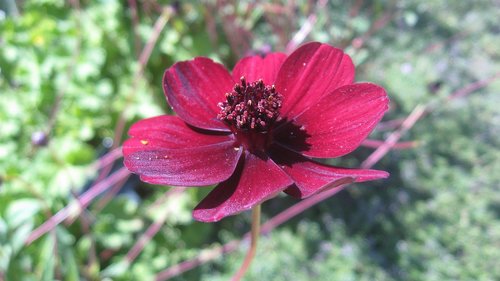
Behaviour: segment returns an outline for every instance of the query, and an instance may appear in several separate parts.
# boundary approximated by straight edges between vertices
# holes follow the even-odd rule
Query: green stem
[[[251,242],[250,247],[247,253],[242,265],[236,274],[232,277],[231,281],[239,281],[244,276],[250,265],[255,255],[258,240],[260,233],[260,226],[261,204],[255,206],[252,210],[252,214],[251,237]]]

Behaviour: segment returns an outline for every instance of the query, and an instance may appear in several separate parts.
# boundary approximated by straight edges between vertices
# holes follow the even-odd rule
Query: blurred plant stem
[[[15,17],[19,16],[19,12],[15,0],[0,0],[0,10],[6,11],[5,12],[7,16],[10,16]]]
[[[252,210],[252,214],[251,237],[251,242],[250,247],[244,260],[242,265],[236,274],[232,277],[231,281],[239,281],[245,274],[254,258],[257,246],[258,239],[260,234],[260,224],[261,208],[261,204],[255,206]]]
[[[153,27],[153,32],[149,38],[147,42],[141,52],[138,60],[139,66],[135,74],[134,75],[135,79],[133,81],[131,94],[126,97],[126,103],[123,110],[119,116],[114,132],[115,136],[114,137],[112,149],[117,148],[120,144],[123,136],[126,120],[125,113],[131,104],[132,104],[135,93],[137,93],[138,82],[143,78],[144,70],[146,67],[150,57],[153,50],[156,45],[158,39],[165,26],[175,13],[172,7],[168,6],[163,9],[162,13],[155,23]],[[100,179],[104,178],[108,173],[109,175],[110,170],[106,170],[99,178]]]
[[[40,226],[31,232],[25,243],[27,246],[49,231],[53,230],[56,226],[71,215],[75,216],[81,213],[93,200],[96,197],[103,192],[110,186],[115,184],[122,179],[130,175],[129,171],[125,168],[122,168],[110,176],[94,185],[74,201],[47,220]]]

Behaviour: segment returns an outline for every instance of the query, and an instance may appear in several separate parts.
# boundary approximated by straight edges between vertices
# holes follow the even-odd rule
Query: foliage
[[[496,7],[494,1],[360,1],[332,1],[321,7],[321,1],[297,1],[296,7],[281,1],[266,4],[243,0],[234,5],[221,1],[157,3],[138,0],[138,22],[134,22],[132,1],[86,1],[30,0],[20,2],[19,15],[0,12],[0,207],[0,280],[152,280],[159,271],[199,254],[201,250],[238,238],[248,229],[248,213],[214,224],[202,224],[191,220],[190,210],[208,190],[203,188],[165,195],[169,188],[144,185],[132,177],[110,201],[102,195],[71,224],[67,221],[28,246],[24,243],[33,230],[87,189],[97,177],[96,159],[108,151],[122,117],[127,126],[138,119],[170,112],[165,104],[160,82],[164,69],[174,62],[201,55],[208,56],[231,65],[240,56],[270,49],[283,51],[292,37],[315,14],[316,20],[305,40],[317,40],[344,47],[358,66],[358,80],[374,81],[386,88],[392,100],[391,111],[385,120],[404,118],[419,104],[428,104],[429,112],[402,139],[419,142],[416,148],[392,151],[375,167],[392,172],[389,180],[355,186],[301,214],[261,239],[257,255],[247,280],[500,280],[500,270],[496,263],[500,258],[500,196],[498,192],[500,162],[499,81],[494,81],[465,97],[447,99],[451,94],[475,81],[498,75],[500,53]],[[245,245],[237,251],[179,276],[175,280],[227,280],[237,269],[244,255]],[[127,263],[127,253],[153,222],[162,222],[159,231],[132,262]],[[154,24],[162,16],[169,20],[161,32],[143,72],[138,54],[155,33]],[[297,201],[281,197],[264,204],[264,215],[269,218]],[[356,167],[373,150],[361,147],[354,156],[341,160],[348,166]],[[384,139],[391,131],[380,127],[371,138]]]

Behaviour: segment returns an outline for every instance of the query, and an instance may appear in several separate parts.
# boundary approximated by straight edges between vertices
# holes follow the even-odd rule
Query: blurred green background
[[[80,0],[0,0],[0,280],[153,280],[162,270],[198,255],[204,250],[240,238],[249,229],[250,215],[246,213],[212,224],[198,223],[191,218],[191,210],[209,189],[188,189],[184,191],[140,183],[135,177],[120,177],[80,214],[75,198],[120,168],[119,145],[130,125],[141,118],[171,113],[162,93],[161,78],[164,70],[174,62],[198,56],[208,56],[230,67],[242,56],[276,51],[289,51],[306,41],[320,41],[344,48],[357,65],[357,80],[374,82],[385,87],[391,98],[391,109],[370,138],[383,141],[395,130],[417,105],[427,106],[428,112],[400,139],[411,146],[392,150],[374,167],[392,173],[388,180],[356,185],[300,214],[261,238],[256,258],[245,280],[500,280],[500,99],[499,66],[500,48],[499,3],[495,1],[416,1],[212,1]],[[228,280],[241,264],[247,243],[233,251],[172,279],[177,280]],[[69,217],[53,230],[27,245],[31,232],[71,202]],[[298,202],[294,198],[281,196],[263,204],[264,221]],[[334,162],[349,167],[357,167],[375,149],[362,146],[352,154]],[[140,249],[130,250],[148,229],[152,238]],[[114,168],[104,164],[117,158]]]

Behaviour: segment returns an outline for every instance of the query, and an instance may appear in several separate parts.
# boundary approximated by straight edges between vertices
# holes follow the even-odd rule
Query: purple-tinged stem
[[[401,125],[404,120],[404,118],[399,118],[395,119],[381,122],[376,126],[375,130],[381,132],[379,131],[384,131],[393,130],[401,126]]]
[[[160,35],[166,24],[173,14],[174,12],[172,7],[165,8],[160,16],[155,23],[153,28],[153,32],[151,36],[142,51],[139,57],[139,68],[135,74],[135,78],[133,81],[132,89],[132,94],[126,98],[126,103],[124,109],[128,108],[132,101],[132,97],[136,92],[138,82],[143,75],[144,70],[148,62],[152,52]],[[126,121],[125,118],[125,114],[126,110],[123,110],[118,119],[114,132],[113,148],[116,148],[119,144],[123,135],[124,130]]]
[[[172,266],[161,272],[155,277],[155,281],[162,281],[167,280],[199,266],[207,262],[215,259],[221,256],[221,255],[235,251],[243,240],[250,236],[246,235],[244,239],[242,240],[233,240],[221,246],[219,246],[209,249],[202,250],[200,254],[194,258],[180,263]]]
[[[111,186],[111,188],[96,202],[94,206],[93,211],[97,213],[105,207],[120,191],[123,187],[128,179],[129,178],[124,178],[117,183]]]
[[[394,4],[393,7],[387,8],[386,11],[371,24],[369,30],[368,30],[362,35],[353,39],[350,44],[354,49],[361,49],[371,36],[380,30],[382,30],[387,24],[393,20],[395,13],[396,9]],[[348,46],[340,46],[344,48]]]
[[[317,16],[314,12],[308,16],[308,17],[306,21],[301,27],[294,35],[286,47],[286,53],[290,53],[294,50],[305,40],[308,35],[312,30],[317,20]],[[317,9],[319,10],[324,9],[324,8],[328,2],[328,1],[324,0],[320,0],[318,3]]]
[[[126,121],[125,116],[126,108],[128,108],[131,103],[133,95],[138,91],[135,90],[138,82],[142,76],[145,68],[156,43],[163,29],[170,18],[173,12],[172,8],[168,7],[163,10],[163,12],[155,23],[153,29],[153,33],[142,51],[139,58],[139,68],[135,74],[135,78],[132,87],[133,88],[131,96],[127,97],[126,102],[124,109],[119,116],[114,132],[114,136],[112,148],[112,152],[115,152],[121,142],[124,131]],[[95,181],[96,185],[107,178],[112,169],[112,165],[104,165],[102,170]]]
[[[139,57],[141,48],[141,44],[140,39],[138,33],[139,22],[137,4],[136,0],[128,0],[129,5],[131,13],[132,21],[132,28],[134,40],[134,50],[137,58]]]
[[[404,121],[399,129],[390,134],[383,144],[378,147],[370,156],[361,163],[361,168],[367,168],[371,167],[376,163],[391,150],[401,137],[404,134],[413,127],[416,122],[423,116],[426,111],[427,106],[421,105],[417,105],[408,117]]]
[[[273,229],[284,223],[292,218],[308,209],[313,206],[331,197],[341,191],[345,189],[348,185],[341,185],[336,187],[317,194],[301,201],[285,210],[273,217],[263,224],[261,229],[261,233],[265,234],[270,232]]]
[[[69,80],[73,78],[75,71],[75,66],[79,56],[81,52],[82,36],[80,31],[81,21],[81,17],[80,4],[78,0],[71,0],[69,2],[73,8],[76,14],[76,24],[78,32],[77,35],[77,43],[71,58],[71,62],[67,65],[66,70],[67,79]],[[47,122],[47,127],[45,131],[46,136],[49,136],[54,128],[60,111],[63,98],[65,95],[67,90],[67,86],[63,86],[58,89],[56,96],[49,118]]]
[[[118,158],[122,157],[122,147],[120,146],[108,152],[101,157],[92,164],[92,168],[97,169],[95,170],[101,169],[110,165],[114,163]]]
[[[122,168],[107,178],[94,185],[88,190],[74,201],[69,204],[54,215],[33,231],[29,236],[25,243],[28,245],[35,241],[43,235],[56,227],[60,223],[71,215],[79,214],[83,208],[87,207],[93,199],[103,192],[110,186],[116,183],[122,179],[129,176],[129,172],[126,168]]]
[[[463,97],[486,86],[500,78],[500,72],[498,72],[492,76],[488,78],[471,83],[464,87],[454,92],[449,96],[448,95],[448,100],[450,100]]]
[[[408,149],[417,147],[420,143],[417,141],[406,141],[404,142],[398,142],[393,145],[392,149],[400,149],[400,150],[404,149]],[[361,146],[371,148],[378,148],[386,143],[384,141],[368,139],[365,139],[361,144]]]
[[[170,212],[163,212],[162,215],[157,218],[148,228],[141,236],[138,240],[129,251],[126,255],[126,260],[128,264],[132,263],[142,251],[145,246],[156,234],[159,231],[166,220]],[[176,198],[172,196],[181,194],[185,189],[184,187],[179,187],[177,188],[173,188],[168,191],[161,197],[152,204],[154,205],[159,204],[165,202],[169,198]]]
[[[364,168],[372,167],[377,162],[391,150],[396,144],[403,134],[413,127],[416,122],[430,111],[432,110],[430,102],[429,104],[416,106],[407,118],[403,122],[400,128],[389,135],[382,145],[381,145],[366,159],[362,162],[361,167]],[[494,75],[488,78],[471,83],[464,87],[463,87],[449,95],[447,99],[449,101],[454,99],[463,97],[486,86],[500,78],[500,71]]]

